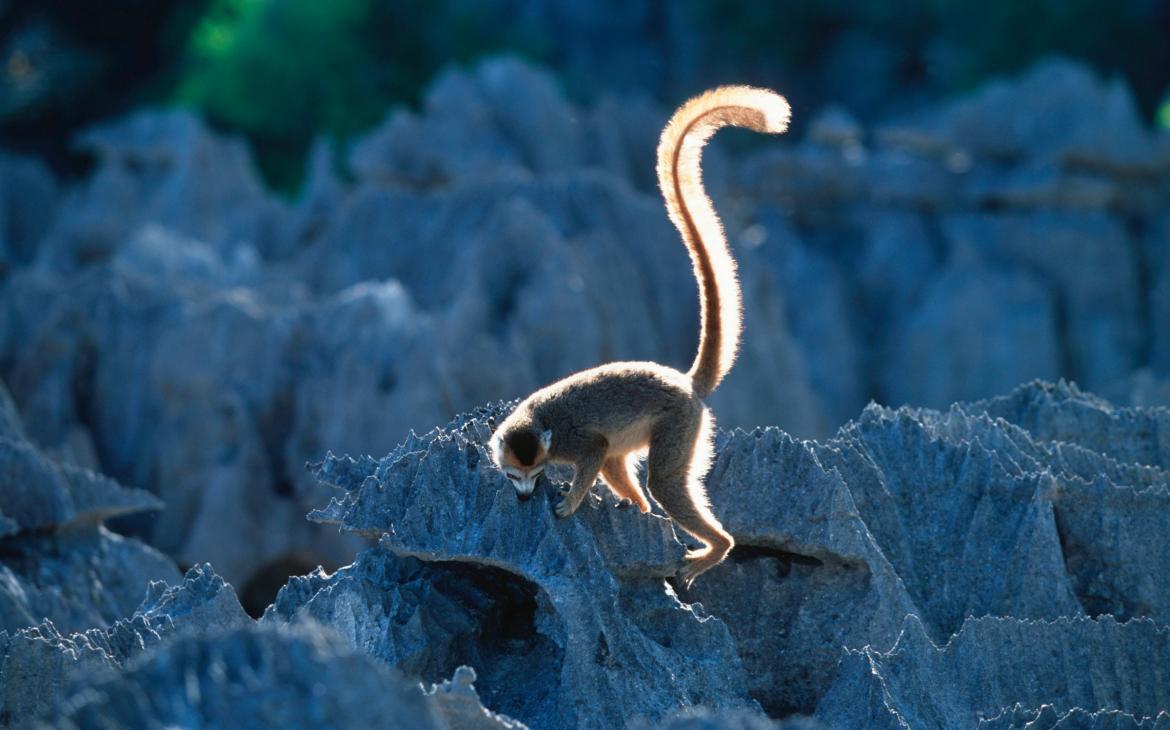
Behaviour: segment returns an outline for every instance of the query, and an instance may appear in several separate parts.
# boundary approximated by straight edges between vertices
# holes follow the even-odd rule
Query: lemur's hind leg
[[[637,478],[634,465],[636,457],[629,455],[607,457],[602,467],[601,476],[614,494],[620,499],[628,500],[638,507],[641,512],[646,513],[650,512],[650,505],[642,491]]]
[[[685,588],[689,586],[696,577],[721,562],[734,545],[734,540],[725,530],[711,511],[702,481],[710,464],[712,449],[710,416],[704,407],[695,411],[688,417],[665,419],[652,432],[648,458],[649,492],[673,521],[704,544],[705,548],[689,552],[685,558],[686,563],[678,574]]]

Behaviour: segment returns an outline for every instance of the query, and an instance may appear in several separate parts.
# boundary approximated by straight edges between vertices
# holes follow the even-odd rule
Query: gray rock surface
[[[56,269],[68,270],[111,257],[145,224],[161,225],[182,236],[196,238],[224,254],[245,243],[274,258],[282,254],[277,222],[285,207],[276,198],[266,194],[242,141],[213,135],[203,122],[185,110],[151,110],[95,127],[79,136],[76,147],[99,158],[96,174],[81,187],[68,193],[38,253],[42,262]]]
[[[13,631],[0,631],[0,716],[6,724],[16,727],[26,726],[56,710],[72,695],[83,690],[171,636],[181,634],[198,637],[248,625],[253,623],[242,610],[233,590],[205,564],[191,569],[178,585],[170,586],[161,581],[151,582],[140,607],[105,627],[63,633],[52,620],[47,618],[35,625]]]
[[[354,147],[350,161],[351,168],[363,178],[428,186],[445,185],[457,180],[494,177],[511,172],[543,174],[566,172],[582,165],[581,127],[576,120],[574,110],[564,97],[552,76],[515,59],[505,58],[486,61],[470,73],[452,70],[439,75],[427,93],[420,114],[395,109],[379,129]],[[468,135],[476,141],[469,147]],[[559,134],[546,134],[550,130],[558,130]]]
[[[19,412],[6,386],[0,381],[0,436],[16,441],[27,439]]]
[[[311,331],[304,313],[261,298],[254,290],[208,285],[206,267],[175,263],[179,285],[155,276],[148,257],[128,254],[124,249],[115,262],[79,275],[69,298],[54,296],[60,281],[37,271],[11,279],[5,333],[22,346],[11,381],[29,436],[66,460],[100,469],[126,483],[147,486],[168,505],[158,520],[138,527],[141,535],[183,564],[211,558],[228,579],[243,586],[271,563],[306,554],[335,567],[356,547],[328,535],[301,519],[316,498],[298,504],[296,485],[308,457],[316,453],[315,422],[296,443],[307,450],[285,453],[295,407],[291,392],[293,338],[307,339]],[[245,551],[236,535],[253,534]],[[315,564],[301,557],[301,571]],[[184,250],[171,248],[173,262]]]
[[[95,626],[105,626],[129,614],[142,599],[147,583],[152,580],[175,580],[179,574],[169,558],[135,539],[126,538],[97,525],[68,528],[54,528],[41,532],[16,531],[3,538],[4,561],[0,568],[0,629],[13,630],[51,619],[65,631],[81,630]]]
[[[467,666],[461,666],[456,669],[452,679],[433,685],[427,693],[427,701],[448,727],[464,730],[518,730],[525,727],[522,723],[502,715],[494,713],[484,708],[473,685],[477,678],[475,671]]]
[[[1104,83],[1076,64],[1053,60],[1016,79],[994,83],[929,115],[886,123],[867,136],[845,125],[837,136],[814,125],[807,142],[795,149],[761,149],[731,178],[736,196],[779,207],[787,215],[781,225],[762,218],[765,228],[777,228],[825,253],[852,286],[852,322],[862,322],[860,368],[870,396],[885,402],[943,407],[957,400],[978,399],[1032,377],[1071,377],[1096,390],[1107,390],[1151,360],[1150,341],[1160,342],[1160,294],[1166,238],[1164,228],[1165,184],[1168,168],[1155,134],[1146,129],[1126,90],[1115,82]],[[799,295],[794,298],[805,306],[822,306],[826,294]],[[878,243],[897,253],[879,269],[881,250]],[[862,249],[859,269],[857,240],[874,241]],[[815,352],[810,340],[799,336],[804,351]]]
[[[836,681],[823,700],[817,716],[832,727],[974,727],[980,720],[995,718],[1016,705],[1038,709],[1047,704],[1057,715],[1079,710],[1117,712],[1137,718],[1156,718],[1170,703],[1165,682],[1159,676],[1170,657],[1170,631],[1146,619],[1120,624],[1113,619],[1062,619],[1050,622],[991,617],[970,619],[944,647],[932,644],[921,624],[912,616],[895,646],[887,652],[866,649],[846,655]]]
[[[799,442],[775,429],[720,435],[719,450],[707,484],[714,512],[739,543],[728,560],[705,575],[682,598],[698,602],[727,623],[746,666],[750,692],[772,716],[811,711],[833,678],[842,646],[893,643],[903,616],[916,610],[901,580],[862,518],[850,488],[838,472],[824,466],[809,444]]]
[[[1144,171],[1166,162],[1153,153],[1154,139],[1143,123],[1129,89],[1118,79],[1102,82],[1086,69],[1070,62],[1056,59],[1040,63],[1020,80],[994,82],[940,113],[940,141],[952,146],[969,149],[976,154],[994,158],[1017,159],[1027,157],[1098,171]]]
[[[951,263],[925,287],[918,305],[893,327],[884,346],[886,355],[879,367],[886,397],[893,404],[917,403],[942,408],[954,398],[976,398],[982,393],[1004,391],[1020,381],[1036,377],[1056,377],[1060,371],[1061,349],[1056,323],[1056,305],[1052,292],[1032,275],[1024,272],[1005,272],[984,264]],[[983,337],[969,335],[974,332],[993,332],[997,342],[990,347]]]
[[[903,616],[914,614],[919,630],[941,645],[971,617],[994,616],[1053,621],[1063,617],[1142,618],[1166,626],[1164,582],[1156,577],[1166,561],[1167,474],[1150,464],[1153,448],[1133,449],[1167,412],[1161,409],[1118,409],[1068,384],[1031,383],[1002,398],[935,411],[871,407],[825,443],[800,443],[774,430],[723,434],[708,485],[715,512],[738,541],[731,558],[698,581],[683,600],[698,600],[727,623],[741,650],[753,696],[773,714],[833,707],[849,695],[824,695],[839,680],[838,653],[841,646],[887,651],[898,636]],[[1032,425],[1061,422],[1061,430]],[[1032,426],[1031,434],[1009,420]],[[858,726],[855,717],[839,726]]]
[[[37,160],[0,154],[0,277],[10,269],[30,262],[52,223],[59,200],[58,185],[49,169]]]
[[[3,485],[3,513],[15,521],[21,530],[34,531],[73,525],[94,525],[116,516],[163,508],[163,503],[147,492],[122,486],[113,480],[89,470],[53,461],[26,440],[0,436],[0,481]]]
[[[1021,626],[1021,635],[986,648],[985,664],[1013,662],[1008,646],[1023,647],[1029,626],[1051,626],[1051,640],[1076,644],[1079,627],[1142,619],[1159,637],[1168,620],[1160,567],[1166,563],[1167,474],[1132,442],[1166,414],[1160,409],[1118,409],[1069,385],[1035,382],[993,401],[957,405],[946,411],[870,407],[827,442],[800,442],[776,429],[722,432],[707,488],[717,515],[738,541],[731,557],[679,596],[671,647],[686,656],[722,649],[709,638],[682,651],[683,628],[707,615],[721,620],[744,668],[743,685],[701,686],[707,698],[750,695],[773,717],[814,712],[832,728],[884,722],[885,706],[863,710],[849,697],[882,695],[851,683],[841,649],[896,658],[904,651],[907,615],[924,642],[944,645],[980,617],[1000,617]],[[423,437],[412,437],[383,460],[328,457],[315,471],[321,480],[345,492],[310,517],[380,539],[381,545],[332,577],[321,573],[290,581],[265,619],[287,621],[305,617],[336,627],[354,644],[415,676],[446,676],[461,662],[481,670],[484,704],[540,728],[549,723],[548,710],[501,691],[500,678],[514,675],[509,650],[561,668],[562,684],[527,685],[537,697],[574,691],[587,706],[606,706],[580,678],[620,657],[613,646],[643,646],[647,626],[632,616],[668,616],[661,591],[642,588],[677,565],[683,542],[660,517],[616,509],[607,494],[597,495],[572,520],[557,522],[549,511],[557,471],[532,502],[520,503],[486,460],[482,444],[507,408],[495,406],[469,414]],[[998,714],[1021,701],[1027,709],[1059,701],[1052,684],[1029,695],[991,694],[963,679],[975,670],[960,666],[948,681],[962,684],[968,698],[929,710],[920,682],[907,680],[906,695],[929,727],[941,717],[953,727]],[[525,627],[510,650],[473,637],[509,635],[493,623],[500,614],[524,615]],[[1079,696],[1067,700],[1063,710],[1146,712],[1142,707],[1099,704]],[[1142,638],[1122,633],[1116,648],[1162,666]],[[574,646],[574,633],[591,636],[599,624],[607,650],[603,656]],[[670,707],[639,707],[624,700],[627,716],[669,717]],[[1061,431],[1026,430],[1013,423],[1062,423]],[[1050,661],[1046,650],[1020,649],[1039,667]],[[529,658],[543,678],[557,673]],[[1165,710],[1165,698],[1153,697],[1148,707]],[[1150,669],[1132,682],[1154,682]],[[1006,684],[1019,670],[1002,669]],[[1112,681],[1131,681],[1120,669]],[[670,651],[661,660],[681,661]]]
[[[1170,714],[1161,711],[1155,718],[1146,717],[1138,718],[1131,714],[1119,711],[1102,710],[1097,712],[1089,712],[1078,708],[1062,713],[1058,712],[1052,705],[1045,705],[1038,709],[1027,710],[1018,704],[1016,707],[994,718],[980,720],[979,727],[992,729],[1007,728],[1026,728],[1026,730],[1047,730],[1073,728],[1090,728],[1094,730],[1102,730],[1111,729],[1124,730],[1144,728],[1162,730],[1170,725]]]
[[[179,577],[173,563],[155,549],[107,530],[101,523],[110,518],[161,509],[161,503],[147,492],[122,486],[108,478],[85,469],[55,462],[24,439],[22,425],[11,411],[6,391],[0,391],[4,433],[0,437],[0,600],[0,630],[12,631],[50,619],[67,631],[107,625],[130,613],[141,600],[147,583],[152,580],[172,580]]]
[[[381,661],[425,682],[443,682],[458,666],[475,665],[479,688],[492,708],[502,711],[512,702],[548,712],[556,697],[551,692],[535,691],[532,684],[518,685],[510,680],[519,674],[537,677],[555,671],[563,652],[550,640],[537,635],[536,614],[540,597],[534,585],[498,569],[452,562],[425,563],[413,558],[399,558],[383,548],[371,548],[358,555],[354,563],[328,576],[322,570],[289,580],[265,615],[264,621],[284,623],[308,619],[339,629],[352,645],[363,649]]]
[[[635,721],[630,726],[636,730],[648,730],[655,728],[662,730],[821,730],[825,726],[813,718],[802,716],[792,716],[780,721],[746,711],[716,713],[702,707],[673,715],[660,722]]]
[[[747,665],[754,696],[772,712],[811,711],[834,675],[840,646],[890,646],[906,614],[920,615],[932,635],[940,641],[958,629],[965,616],[990,614],[1034,618],[1084,615],[1076,590],[1077,578],[1066,573],[1065,550],[1056,522],[1066,502],[1052,503],[1059,484],[1048,471],[1061,462],[1018,431],[984,420],[975,422],[959,410],[943,414],[870,408],[825,444],[800,443],[774,430],[723,435],[708,487],[717,515],[739,542],[733,557],[685,595],[727,620]],[[1002,442],[1014,437],[1033,450],[1034,459],[1023,468],[1005,454]],[[1145,544],[1156,543],[1159,527],[1146,527]],[[746,592],[763,596],[758,602],[744,603]],[[1134,571],[1149,576],[1149,563]]]
[[[176,725],[274,727],[367,727],[390,724],[406,728],[524,728],[524,724],[484,709],[474,686],[476,672],[465,665],[427,691],[363,653],[354,651],[339,635],[308,619],[291,625],[270,621],[259,625],[245,614],[233,589],[206,564],[193,567],[177,585],[152,581],[138,610],[108,627],[63,634],[51,620],[12,632],[0,631],[0,717],[5,727],[160,727]]]
[[[173,640],[131,662],[123,670],[96,682],[64,703],[50,718],[52,727],[77,728],[109,726],[130,727],[170,727],[186,724],[211,727],[356,728],[390,726],[407,730],[437,730],[443,727],[419,691],[363,654],[351,650],[332,633],[310,625],[283,627],[250,625],[208,638],[185,636]]]
[[[1018,388],[1010,394],[971,404],[969,410],[986,412],[991,418],[1001,418],[1020,427],[1042,442],[1070,443],[1094,450],[1120,463],[1155,468],[1160,471],[1170,467],[1170,412],[1162,408],[1117,408],[1104,400],[1082,391],[1072,384],[1060,382],[1055,384],[1035,383]]]
[[[1059,373],[1094,390],[1122,379],[1137,366],[1142,335],[1139,312],[1142,296],[1135,244],[1125,234],[1123,221],[1100,212],[1056,212],[1038,211],[1027,214],[961,215],[942,220],[943,231],[951,248],[978,250],[982,259],[1000,267],[1008,266],[1032,271],[1052,294],[1052,306],[1060,307],[1064,330]],[[1048,312],[1047,322],[1056,322],[1055,312]],[[1028,350],[1024,340],[1013,350]],[[1022,301],[1011,309],[1031,308]]]
[[[905,727],[1153,727],[1165,722],[1170,702],[1161,674],[1170,661],[1165,594],[1167,474],[1159,464],[1162,408],[1117,408],[1068,384],[1034,382],[998,398],[935,410],[870,406],[829,441],[799,441],[776,429],[721,432],[708,485],[713,507],[738,544],[730,557],[681,594],[668,583],[688,542],[664,517],[621,507],[600,488],[570,520],[556,520],[550,507],[568,471],[553,469],[533,499],[522,503],[487,458],[483,444],[509,405],[485,406],[423,436],[412,436],[382,460],[328,456],[312,473],[337,495],[310,518],[380,542],[340,570],[293,577],[257,625],[244,614],[233,590],[206,565],[196,566],[176,587],[153,582],[136,612],[105,627],[69,634],[50,620],[0,634],[2,712],[16,724],[164,723],[182,715],[210,724],[232,715],[262,723],[285,711],[313,719],[327,706],[338,723],[369,720],[368,681],[388,689],[377,702],[400,703],[429,727]],[[213,670],[223,662],[252,669],[238,674]],[[311,676],[324,690],[304,693]],[[198,682],[198,696],[179,691]]]

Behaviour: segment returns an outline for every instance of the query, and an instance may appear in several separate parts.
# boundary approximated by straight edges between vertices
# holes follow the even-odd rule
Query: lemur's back
[[[652,418],[681,409],[700,409],[702,405],[694,394],[688,376],[672,368],[653,362],[615,362],[581,371],[534,393],[526,402],[532,407],[533,413],[543,424],[553,420],[569,422],[578,421],[592,424],[627,423],[633,418]]]

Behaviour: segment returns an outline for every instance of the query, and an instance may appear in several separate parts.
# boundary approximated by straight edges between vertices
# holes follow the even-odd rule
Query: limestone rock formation
[[[392,724],[405,730],[438,730],[442,727],[420,692],[366,656],[345,647],[332,634],[310,626],[276,627],[251,625],[208,638],[181,636],[86,689],[50,718],[54,727],[77,728],[111,725],[130,727],[162,727],[194,722],[210,726],[306,728],[368,728]]]
[[[427,693],[427,701],[449,728],[464,730],[521,730],[526,727],[520,722],[485,709],[481,703],[474,686],[477,676],[474,670],[467,666],[461,666],[456,669],[452,679],[433,685]]]
[[[738,544],[729,558],[681,593],[669,583],[689,540],[659,514],[642,515],[598,490],[571,519],[557,520],[551,507],[568,471],[552,469],[532,500],[521,502],[487,458],[484,443],[510,405],[483,406],[424,436],[412,436],[383,459],[328,456],[312,473],[337,495],[310,518],[379,541],[341,569],[291,578],[258,624],[244,614],[233,590],[205,564],[192,569],[178,586],[153,582],[137,610],[105,626],[69,633],[47,619],[0,635],[1,712],[16,723],[166,722],[182,713],[209,723],[225,718],[316,717],[327,708],[338,723],[365,721],[388,702],[424,727],[694,727],[1002,727],[1141,726],[1165,721],[1170,707],[1161,672],[1167,664],[1166,520],[1169,481],[1163,468],[1166,409],[1116,407],[1069,384],[1033,382],[997,398],[935,410],[870,406],[828,441],[799,441],[776,429],[721,432],[708,485],[713,507]],[[252,667],[242,675],[211,671],[222,661]],[[200,684],[200,694],[178,694],[181,675]],[[324,693],[296,699],[312,675]]]
[[[725,626],[680,603],[661,578],[674,573],[683,551],[665,519],[618,507],[613,500],[591,500],[570,520],[558,520],[552,512],[551,489],[521,504],[488,459],[484,446],[493,422],[508,411],[499,405],[459,418],[441,431],[410,439],[382,461],[328,457],[316,470],[320,479],[347,491],[311,518],[364,534],[382,535],[379,551],[365,553],[353,567],[329,577],[319,575],[291,583],[274,608],[285,616],[304,614],[341,630],[353,644],[426,676],[446,675],[467,657],[478,657],[481,692],[487,706],[536,727],[607,727],[639,715],[656,716],[682,705],[698,704],[727,709],[751,706],[744,689],[745,677]],[[434,603],[447,606],[442,623],[426,619]],[[508,681],[520,675],[528,677],[521,685]],[[402,626],[387,635],[384,626]],[[402,590],[401,600],[387,597]]]
[[[59,202],[58,184],[46,166],[36,160],[0,153],[0,277],[9,270],[29,263],[34,257],[39,243],[51,225]]]
[[[556,521],[550,507],[565,474],[554,471],[535,500],[521,503],[487,459],[483,444],[507,406],[485,407],[423,437],[413,436],[383,460],[329,457],[314,469],[321,481],[344,491],[311,518],[380,539],[380,546],[332,577],[321,573],[290,581],[265,620],[311,619],[340,629],[351,643],[418,677],[445,676],[463,662],[478,668],[485,705],[538,727],[567,720],[531,698],[571,694],[587,706],[608,706],[585,676],[601,667],[628,666],[631,658],[618,647],[647,647],[665,624],[672,638],[660,661],[682,662],[708,651],[725,658],[729,641],[744,670],[734,682],[716,683],[701,673],[680,674],[717,709],[731,698],[754,698],[772,717],[814,713],[831,727],[864,725],[919,711],[924,722],[957,726],[1013,708],[1106,711],[1151,718],[1167,707],[1164,697],[1127,705],[1057,695],[1064,678],[1026,694],[992,694],[964,679],[974,671],[957,667],[950,678],[929,673],[917,656],[914,668],[968,699],[942,707],[910,679],[904,696],[863,711],[853,697],[885,697],[878,689],[860,686],[850,664],[902,656],[914,631],[923,646],[944,646],[991,615],[1023,634],[1043,626],[1053,641],[1078,645],[1080,633],[1138,618],[1158,638],[1167,619],[1159,566],[1165,565],[1167,478],[1158,461],[1160,409],[1118,409],[1068,384],[1035,382],[1003,397],[940,411],[870,407],[829,441],[802,443],[775,429],[720,433],[708,487],[714,510],[738,542],[730,558],[681,594],[652,587],[674,571],[686,542],[662,517],[618,509],[607,493],[594,496],[570,521]],[[1132,679],[1129,666],[1101,670],[1125,697],[1131,682],[1156,684],[1156,641],[1127,628],[1100,655],[1123,652],[1149,659]],[[1017,635],[982,659],[1008,688],[1021,671],[1006,652],[1026,642]],[[520,654],[543,680],[518,697],[503,678],[514,676]],[[627,715],[664,719],[681,699],[669,691],[663,705],[620,703]],[[1050,662],[1049,649],[1033,654],[1022,649],[1038,667]],[[521,629],[503,622],[502,616],[524,616]],[[588,642],[596,631],[605,652]],[[594,719],[568,716],[577,725]],[[650,673],[645,657],[635,665]]]
[[[366,653],[352,649],[339,635],[312,621],[300,620],[291,626],[271,621],[259,625],[245,614],[233,589],[206,564],[195,566],[175,586],[153,581],[137,611],[107,627],[63,634],[50,619],[12,633],[0,631],[0,718],[10,727],[148,727],[190,723],[202,725],[272,727],[371,727],[393,722],[395,727],[431,729],[523,728],[523,724],[484,709],[474,688],[475,672],[465,665],[427,692]]]
[[[85,689],[171,636],[181,634],[199,637],[250,624],[232,589],[206,565],[193,567],[178,585],[170,586],[162,581],[151,582],[138,609],[104,627],[62,632],[50,618],[45,618],[30,626],[9,632],[0,630],[0,717],[18,728],[58,710],[73,693]]]
[[[1121,621],[1140,618],[1166,625],[1164,583],[1154,577],[1164,563],[1168,477],[1157,464],[1157,425],[1167,412],[1160,409],[1118,409],[1067,384],[1032,383],[993,401],[956,405],[946,412],[872,407],[824,443],[801,443],[773,430],[725,434],[708,484],[715,511],[739,543],[731,559],[697,582],[683,600],[698,600],[728,624],[740,647],[755,698],[774,714],[830,707],[847,695],[823,696],[839,679],[840,646],[887,651],[902,632],[902,618],[914,614],[918,631],[942,645],[972,617],[999,616],[1018,621],[1111,617]],[[759,601],[742,601],[744,595],[762,595]]]
[[[1154,718],[1165,714],[1170,698],[1156,668],[1167,666],[1170,632],[1146,619],[1120,624],[1109,616],[1098,620],[1066,618],[1051,622],[992,617],[969,619],[944,647],[932,644],[920,623],[911,616],[897,644],[887,652],[866,649],[846,656],[835,684],[825,696],[817,716],[833,727],[971,727],[986,719],[1000,718],[998,727],[1020,727],[1002,716],[1006,712],[1022,715],[1017,706],[1048,715],[1117,713],[1116,722],[1122,727],[1125,718]]]
[[[155,498],[141,490],[127,488],[106,477],[83,468],[55,462],[25,439],[22,424],[11,410],[6,391],[0,390],[3,430],[0,434],[0,538],[4,559],[0,565],[0,630],[14,631],[49,619],[67,631],[107,625],[130,613],[141,600],[147,583],[152,580],[172,580],[179,576],[171,561],[152,548],[107,530],[102,523],[113,517],[157,510],[163,505]]]

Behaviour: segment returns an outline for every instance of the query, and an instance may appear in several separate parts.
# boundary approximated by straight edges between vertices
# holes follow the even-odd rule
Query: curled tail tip
[[[769,89],[748,87],[751,91],[757,107],[763,115],[764,123],[761,132],[773,134],[778,134],[786,132],[791,118],[791,107],[785,97]]]
[[[703,96],[724,104],[739,106],[756,110],[763,116],[760,124],[752,126],[754,130],[762,133],[779,134],[787,131],[791,116],[791,106],[784,96],[770,89],[744,85],[722,86],[712,90]]]
[[[780,134],[787,131],[791,117],[791,108],[785,98],[774,92],[769,92],[773,99],[764,110],[765,122],[765,133]]]
[[[692,98],[678,108],[663,131],[658,145],[658,169],[660,181],[671,178],[675,173],[673,166],[678,163],[675,151],[693,137],[700,148],[715,130],[728,125],[747,128],[761,133],[778,134],[787,131],[791,115],[791,108],[785,97],[769,89],[742,85],[729,85],[715,88]],[[709,115],[715,115],[703,123],[698,122]]]

